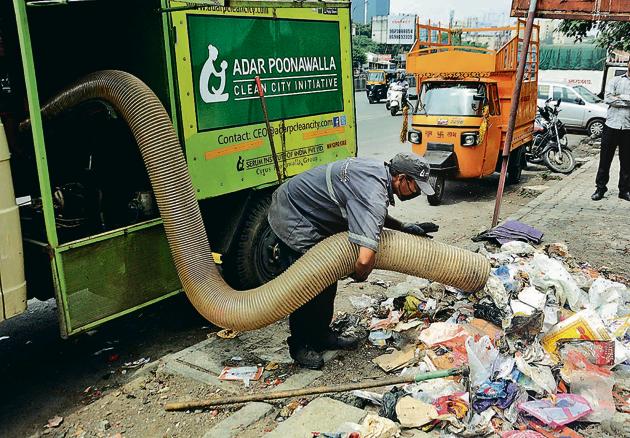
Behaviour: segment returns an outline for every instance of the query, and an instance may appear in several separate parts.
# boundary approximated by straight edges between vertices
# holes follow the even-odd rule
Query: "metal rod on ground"
[[[527,59],[537,3],[538,0],[530,0],[525,31],[523,39],[523,45],[521,54],[518,65],[516,81],[513,93],[510,113],[507,131],[502,153],[502,166],[492,222],[492,228],[497,225],[500,212],[502,198],[503,196],[509,157],[515,126],[518,107]]]
[[[261,101],[262,110],[265,120],[268,136],[270,143],[273,161],[279,184],[282,183],[282,175],[280,169],[277,155],[273,138],[273,132],[271,128],[263,89],[259,75],[255,79],[256,84]]]
[[[284,391],[278,391],[240,396],[228,397],[194,401],[170,403],[165,406],[166,411],[173,411],[208,408],[208,407],[242,403],[311,395],[328,393],[345,392],[354,390],[386,386],[407,383],[413,383],[428,380],[458,375],[467,375],[468,368],[452,368],[454,369],[443,370],[425,373],[412,376],[402,376],[390,377],[382,379],[338,385],[328,386],[323,386]]]

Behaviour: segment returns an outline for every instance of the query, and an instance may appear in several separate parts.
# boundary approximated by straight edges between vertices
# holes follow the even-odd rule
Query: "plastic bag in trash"
[[[460,338],[462,343],[468,336],[468,334],[462,326],[454,323],[442,322],[434,322],[427,328],[422,331],[419,336],[420,341],[421,341],[429,347]]]
[[[500,380],[496,381],[484,381],[475,393],[472,404],[474,411],[479,413],[484,411],[492,406],[496,406],[501,409],[506,409],[512,404],[519,394],[519,388],[517,384],[513,382],[505,380]]]
[[[589,307],[596,311],[607,326],[614,321],[617,317],[623,316],[629,313],[625,303],[628,301],[629,290],[625,285],[602,278],[597,278],[590,287],[588,296],[589,300]]]
[[[484,336],[477,342],[474,341],[473,337],[468,337],[465,344],[468,357],[470,373],[470,380],[472,385],[476,387],[480,385],[491,377],[493,366],[495,361],[499,355],[498,351],[492,344],[488,336]]]
[[[350,302],[354,308],[360,311],[372,306],[376,305],[376,300],[373,298],[365,294],[358,296],[351,296],[348,298]]]
[[[559,394],[553,399],[534,400],[519,404],[519,409],[538,419],[545,424],[555,428],[568,424],[588,415],[591,411],[589,404],[584,398],[574,394]]]
[[[493,270],[493,274],[501,280],[507,293],[511,295],[514,295],[520,291],[521,285],[519,281],[515,277],[518,271],[515,267],[508,265],[502,265]]]
[[[531,383],[525,384],[519,380],[519,381],[526,389],[530,389],[540,394],[546,393],[553,394],[556,392],[557,384],[549,366],[539,366],[528,364],[520,353],[516,353],[516,366],[521,373],[532,381]]]
[[[394,386],[392,389],[385,393],[383,395],[380,408],[378,414],[382,417],[387,418],[394,421],[398,421],[396,410],[396,406],[399,399],[409,394],[401,388]]]
[[[612,390],[615,380],[613,373],[607,368],[595,365],[591,363],[586,355],[577,350],[571,350],[566,353],[566,360],[562,369],[561,374],[564,380],[570,384],[571,393],[584,397],[594,411],[585,418],[585,421],[600,422],[610,418],[616,411],[614,400],[612,394]]]
[[[528,243],[520,241],[515,240],[503,244],[500,248],[501,253],[505,253],[519,255],[529,255],[535,253],[535,248]]]
[[[526,267],[531,284],[544,292],[550,289],[553,289],[560,304],[563,305],[566,301],[572,310],[576,312],[583,308],[587,301],[586,294],[578,286],[574,279],[559,261],[550,258],[543,254],[535,254],[533,258]]]

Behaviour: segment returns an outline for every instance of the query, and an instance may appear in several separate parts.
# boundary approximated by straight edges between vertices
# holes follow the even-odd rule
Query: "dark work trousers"
[[[607,184],[609,180],[610,169],[615,153],[617,146],[619,146],[619,151],[620,169],[618,186],[620,192],[626,192],[630,191],[630,130],[624,130],[616,129],[605,126],[602,135],[599,166],[596,178],[596,185],[598,189],[607,189]]]
[[[330,327],[334,312],[334,302],[337,291],[337,282],[335,282],[315,297],[292,313],[289,318],[289,323],[291,336],[288,341],[290,347],[295,348],[307,346],[318,349],[323,341],[332,331]],[[302,254],[290,248],[278,238],[280,249],[280,262],[284,269],[288,268],[304,254]]]

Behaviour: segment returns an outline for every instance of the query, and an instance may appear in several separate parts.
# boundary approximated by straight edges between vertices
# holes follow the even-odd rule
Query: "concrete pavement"
[[[618,198],[617,184],[619,171],[619,157],[615,157],[611,171],[611,177],[605,199],[598,201],[593,201],[589,198],[595,189],[595,179],[598,163],[597,157],[586,163],[579,169],[549,189],[512,215],[511,218],[526,223],[539,229],[545,233],[544,242],[549,243],[560,241],[567,242],[571,254],[579,260],[587,261],[596,268],[604,266],[619,274],[630,275],[630,202]]]

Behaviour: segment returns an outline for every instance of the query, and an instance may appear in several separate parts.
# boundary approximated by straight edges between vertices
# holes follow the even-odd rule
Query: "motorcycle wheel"
[[[392,116],[396,116],[398,112],[398,107],[391,107],[390,112]]]
[[[554,149],[550,149],[545,152],[543,156],[543,160],[545,164],[548,168],[554,172],[559,173],[566,174],[570,173],[574,170],[576,163],[571,151],[563,148],[561,153]]]
[[[439,174],[429,176],[428,182],[434,190],[436,194],[432,195],[428,195],[427,198],[428,202],[431,206],[435,206],[440,205],[443,197],[445,185],[445,178],[443,174]]]

